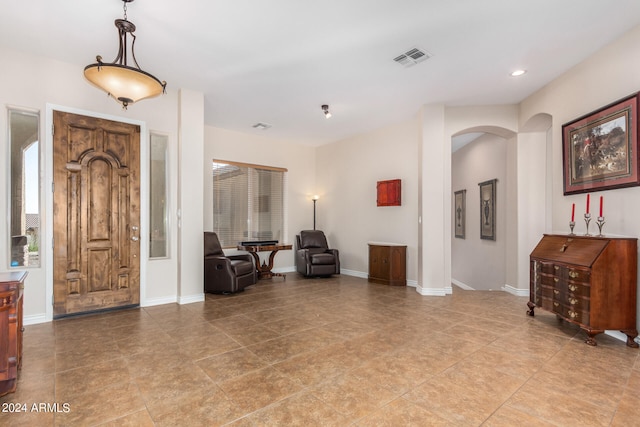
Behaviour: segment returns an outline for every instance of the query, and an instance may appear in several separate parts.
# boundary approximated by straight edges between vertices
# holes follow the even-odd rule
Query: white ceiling
[[[137,26],[136,56],[141,68],[168,82],[168,90],[187,88],[205,93],[205,123],[213,126],[316,145],[327,143],[414,117],[422,104],[439,103],[451,106],[517,103],[640,22],[639,0],[538,0],[526,2],[518,0],[277,0],[138,0],[128,4],[128,19]],[[78,65],[78,79],[82,79],[83,66],[94,62],[97,53],[110,62],[117,55],[117,35],[113,20],[123,16],[121,0],[49,0],[5,1],[0,20],[0,44]],[[408,69],[396,63],[392,59],[414,46],[428,51],[433,57]],[[520,78],[510,77],[510,72],[521,67],[529,72]],[[319,106],[329,104],[333,117],[326,120]],[[251,127],[260,121],[273,126],[267,130],[257,130]],[[128,109],[135,116],[135,104]]]

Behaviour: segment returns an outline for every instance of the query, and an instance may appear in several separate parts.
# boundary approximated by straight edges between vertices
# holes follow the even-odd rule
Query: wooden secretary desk
[[[0,273],[0,396],[16,391],[18,372],[21,365],[23,324],[22,300],[25,276],[27,276],[27,272],[11,272],[7,273]]]
[[[545,235],[530,255],[530,300],[527,304],[529,308],[528,314],[533,316],[535,306],[554,313],[560,318],[580,326],[587,334],[586,344],[597,346],[594,336],[607,330],[619,330],[627,335],[627,345],[636,349],[639,345],[633,340],[638,334],[636,327],[637,239],[567,235]]]

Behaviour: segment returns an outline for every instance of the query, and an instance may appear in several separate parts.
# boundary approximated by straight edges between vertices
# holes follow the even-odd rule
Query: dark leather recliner
[[[296,247],[295,262],[297,271],[306,276],[329,276],[333,274],[340,274],[339,250],[335,249],[329,249],[325,235],[321,230],[305,230],[296,235]]]
[[[221,293],[225,294],[243,291],[245,287],[255,284],[257,281],[257,271],[254,265],[252,257],[248,254],[243,254],[226,256],[221,247],[217,234],[213,232],[204,232],[204,291],[210,293]]]

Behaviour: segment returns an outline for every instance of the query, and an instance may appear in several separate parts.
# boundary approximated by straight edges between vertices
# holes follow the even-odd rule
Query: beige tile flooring
[[[240,294],[229,296],[207,295],[205,302],[183,305],[171,304],[56,321],[51,323],[27,326],[24,335],[24,359],[17,393],[1,398],[0,425],[58,426],[215,426],[480,426],[640,426],[640,352],[607,335],[599,335],[597,348],[583,344],[585,336],[576,326],[558,322],[554,315],[538,310],[534,319],[526,315],[526,299],[501,292],[478,292],[458,290],[446,297],[422,297],[414,289],[370,284],[365,279],[343,276],[326,279],[306,279],[290,272],[286,280],[264,281]],[[12,408],[7,403],[19,404],[26,412],[3,412]],[[39,413],[32,404],[50,404]]]

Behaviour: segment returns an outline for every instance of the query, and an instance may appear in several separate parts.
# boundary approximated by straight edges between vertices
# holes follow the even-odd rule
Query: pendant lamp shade
[[[101,55],[96,57],[97,62],[86,66],[84,70],[85,78],[95,86],[104,91],[122,105],[124,109],[130,104],[165,93],[166,82],[162,82],[151,74],[141,69],[136,60],[134,51],[135,37],[134,32],[136,28],[134,24],[126,19],[126,3],[134,0],[122,0],[124,3],[125,17],[114,21],[119,34],[119,48],[117,58],[111,63],[103,63]],[[131,57],[135,66],[127,65],[128,54],[127,38],[131,35]]]
[[[135,68],[117,64],[94,63],[85,67],[84,74],[87,80],[122,104],[124,108],[128,105],[139,101],[143,99],[154,97],[164,93],[166,84],[160,81],[152,75],[144,71]]]

